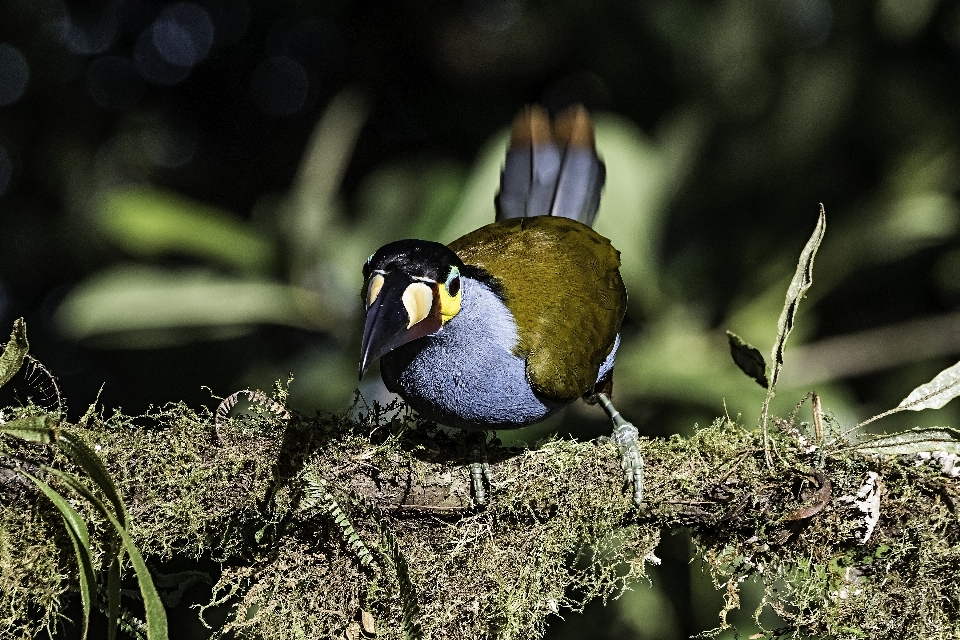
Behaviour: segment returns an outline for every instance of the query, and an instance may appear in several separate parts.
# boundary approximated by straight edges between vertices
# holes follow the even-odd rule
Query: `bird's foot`
[[[476,504],[481,505],[486,504],[487,497],[485,485],[492,487],[492,477],[490,471],[490,467],[487,456],[486,437],[486,432],[480,432],[470,448],[470,462],[471,492]]]
[[[487,497],[484,484],[491,484],[491,479],[489,465],[486,461],[480,462],[474,462],[470,463],[471,488],[474,499],[477,505],[485,505]]]
[[[634,503],[639,506],[643,499],[643,471],[644,465],[642,457],[639,452],[638,441],[639,433],[637,428],[631,423],[626,421],[615,408],[607,395],[603,393],[598,393],[596,398],[613,423],[614,427],[611,439],[617,446],[622,458],[621,465],[625,474],[625,480],[628,487],[632,487],[632,498]]]

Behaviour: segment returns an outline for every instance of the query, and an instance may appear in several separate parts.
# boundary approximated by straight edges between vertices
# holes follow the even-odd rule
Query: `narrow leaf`
[[[736,365],[748,376],[754,380],[763,388],[768,388],[769,384],[766,375],[766,365],[763,357],[759,350],[744,341],[737,335],[727,330],[728,340],[732,357]]]
[[[52,444],[57,441],[58,433],[56,427],[59,421],[51,415],[43,415],[17,419],[0,424],[0,433],[5,433],[26,440],[46,444]]]
[[[74,477],[54,469],[48,470],[62,478],[66,484],[86,498],[111,524],[116,532],[121,538],[124,548],[128,555],[138,581],[146,615],[147,636],[149,640],[168,640],[167,620],[162,602],[143,558],[126,529],[96,495],[91,492],[85,485]]]
[[[86,472],[108,499],[113,507],[115,516],[122,527],[127,527],[127,516],[124,504],[111,475],[106,469],[99,456],[71,431],[63,430],[59,435],[58,443],[61,450],[76,464]],[[120,608],[120,573],[123,556],[123,547],[115,543],[111,548],[112,559],[108,575],[108,586],[107,590],[108,602],[107,612],[108,618],[108,640],[116,639],[117,624]]]
[[[904,409],[916,411],[927,409],[938,409],[943,407],[951,400],[960,394],[960,362],[940,372],[932,381],[916,388],[898,405],[898,409]]]
[[[67,294],[54,314],[58,328],[72,338],[105,340],[114,346],[142,348],[146,345],[164,346],[189,342],[200,332],[207,337],[210,330],[233,336],[255,324],[270,323],[313,329],[330,330],[342,325],[353,307],[345,302],[333,304],[316,293],[297,286],[256,278],[239,278],[198,268],[172,270],[156,267],[123,266],[104,270],[80,283]]]
[[[26,327],[23,318],[18,318],[14,323],[10,339],[0,356],[0,386],[6,384],[20,369],[29,349],[29,345],[26,334]]]
[[[814,258],[825,234],[825,213],[823,205],[821,204],[819,217],[813,233],[802,250],[795,274],[788,288],[784,307],[778,322],[778,333],[771,355],[771,375],[766,397],[762,407],[761,418],[765,458],[768,468],[772,468],[772,455],[770,451],[767,428],[769,405],[775,394],[775,390],[783,363],[783,354],[787,340],[793,328],[800,300],[812,284],[812,271]]]
[[[122,548],[112,550],[113,556],[108,575],[107,595],[108,603],[107,611],[108,621],[108,640],[115,640],[117,635],[118,622],[120,610]]]
[[[74,433],[67,430],[60,430],[58,442],[60,448],[74,463],[79,465],[91,478],[108,499],[114,508],[114,512],[122,526],[126,528],[127,520],[127,514],[121,497],[111,475],[107,470],[99,456]]]
[[[852,449],[866,454],[896,455],[906,455],[924,452],[941,451],[960,455],[960,432],[946,427],[918,428],[897,434],[880,436],[854,446]]]
[[[800,301],[812,284],[812,271],[814,259],[825,233],[825,213],[822,204],[821,209],[815,229],[802,251],[798,263],[797,269],[787,291],[785,304],[778,323],[778,335],[771,354],[771,363],[772,369],[769,390],[773,392],[777,383],[783,363],[783,354],[787,340],[793,328]]]
[[[124,187],[108,193],[101,201],[96,221],[103,232],[124,249],[149,258],[168,253],[189,255],[218,262],[245,272],[267,273],[276,259],[275,250],[270,240],[235,214],[170,192],[139,187]]]
[[[73,545],[79,568],[78,572],[83,614],[82,638],[85,640],[87,636],[91,606],[93,599],[93,587],[96,583],[96,574],[93,567],[90,547],[88,530],[82,518],[63,496],[53,489],[46,483],[22,469],[14,469],[29,479],[36,485],[61,513]]]
[[[148,640],[168,640],[167,620],[165,610],[144,560],[129,534],[112,515],[108,514],[109,520],[121,537],[138,581],[145,608],[147,632]]]

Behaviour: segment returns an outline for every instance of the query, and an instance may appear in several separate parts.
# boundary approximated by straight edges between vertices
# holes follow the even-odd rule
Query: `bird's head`
[[[363,267],[364,284],[361,293],[366,309],[366,317],[361,349],[360,378],[370,365],[387,353],[408,342],[434,333],[459,312],[461,300],[461,286],[460,275],[465,266],[455,252],[440,243],[418,240],[401,240],[384,245],[368,259]]]

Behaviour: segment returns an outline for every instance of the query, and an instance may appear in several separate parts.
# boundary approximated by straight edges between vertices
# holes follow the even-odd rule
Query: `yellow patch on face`
[[[402,296],[402,301],[406,310],[409,320],[407,328],[411,327],[426,318],[429,314],[433,305],[433,293],[431,287],[421,282],[416,282],[407,286]]]
[[[369,308],[376,299],[384,283],[384,277],[380,274],[376,274],[370,279],[366,299],[366,307]]]
[[[440,303],[441,322],[444,324],[451,319],[460,311],[461,303],[461,291],[458,284],[455,295],[450,295],[444,285],[440,285],[438,288]]]

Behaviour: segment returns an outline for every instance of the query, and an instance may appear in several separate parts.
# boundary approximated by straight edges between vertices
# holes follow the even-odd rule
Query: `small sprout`
[[[823,418],[824,414],[820,397],[817,393],[813,393],[812,412],[817,442],[822,442],[824,438]]]
[[[24,378],[25,382],[39,394],[35,403],[52,412],[63,410],[64,402],[56,378],[41,362],[28,353],[25,357]]]
[[[250,402],[262,406],[275,414],[283,420],[288,420],[290,417],[290,412],[281,404],[269,397],[260,390],[252,390],[246,389],[237,391],[223,399],[219,405],[215,413],[215,421],[214,425],[218,438],[222,440],[220,436],[220,430],[224,427],[231,409],[238,403],[240,396],[245,394]]]
[[[768,415],[770,402],[775,394],[775,390],[784,361],[784,349],[794,325],[800,301],[812,284],[812,270],[815,256],[824,236],[826,223],[824,207],[821,205],[819,217],[813,233],[802,250],[795,274],[788,288],[785,300],[785,304],[778,322],[778,334],[771,355],[771,372],[767,395],[762,407],[761,416],[761,425],[763,433],[765,458],[768,468],[772,468],[772,457],[768,432]]]

